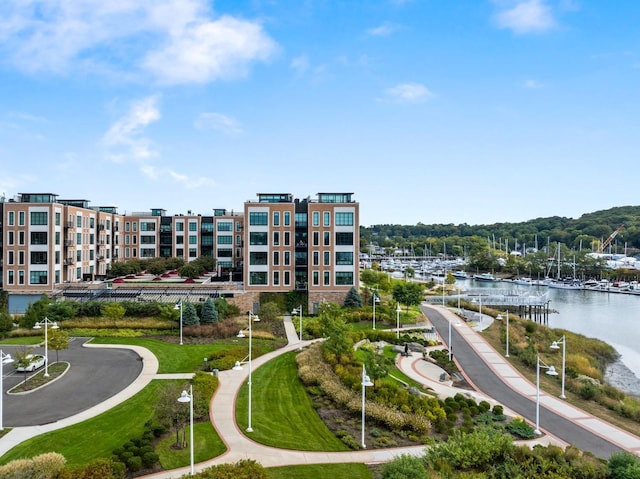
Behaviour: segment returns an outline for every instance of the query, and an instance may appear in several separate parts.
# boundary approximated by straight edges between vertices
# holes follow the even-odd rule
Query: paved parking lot
[[[142,359],[133,351],[126,349],[117,349],[85,348],[81,346],[90,338],[72,338],[69,344],[69,349],[58,352],[59,361],[69,362],[71,366],[64,376],[42,388],[25,394],[4,394],[3,401],[4,427],[17,427],[47,424],[73,415],[95,406],[125,388],[135,380],[142,370]],[[4,365],[3,390],[8,391],[24,379],[24,373],[15,372],[14,364]],[[15,357],[15,351],[22,347],[4,345],[1,350]],[[49,350],[49,360],[52,364],[56,359],[56,351]],[[44,354],[44,347],[35,347],[33,354]]]

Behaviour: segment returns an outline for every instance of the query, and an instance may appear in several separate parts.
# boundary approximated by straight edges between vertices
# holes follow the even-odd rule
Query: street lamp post
[[[540,369],[542,368],[547,370],[546,373],[547,375],[556,376],[558,375],[553,365],[546,365],[537,355],[536,374],[536,423],[534,433],[536,435],[542,435],[539,426],[539,420],[540,398]]]
[[[299,349],[302,349],[302,320],[303,310],[302,305],[297,306],[299,307],[293,309],[292,312],[293,315],[299,314],[299,340],[300,344]]]
[[[180,340],[179,344],[182,345],[183,343],[183,330],[182,332],[183,326],[183,300],[181,299],[180,298],[179,302],[174,305],[174,310],[180,310],[179,327]]]
[[[3,423],[3,400],[4,396],[3,381],[3,368],[4,364],[8,364],[13,362],[14,360],[12,359],[10,354],[5,354],[0,349],[0,431],[4,430]]]
[[[505,357],[509,358],[509,312],[510,311],[506,310],[506,350]],[[503,315],[499,314],[496,316],[496,320],[502,320],[502,316]]]
[[[246,428],[246,432],[253,432],[252,423],[252,322],[259,322],[260,318],[255,314],[250,311],[248,312],[249,332],[249,345],[248,364],[249,370],[248,383],[248,427]],[[243,369],[238,361],[233,369],[238,370]],[[237,337],[245,337],[242,330],[238,333]]]
[[[365,403],[366,387],[370,387],[374,385],[373,384],[370,379],[366,373],[366,369],[363,363],[362,372],[362,380],[361,384],[362,388],[362,423],[361,444],[363,449],[367,448],[366,447],[365,440]]]
[[[452,339],[452,333],[451,318],[448,318],[448,344],[447,344],[449,352],[448,357],[450,362],[452,359],[452,349],[451,345]]]
[[[566,337],[564,334],[559,340],[553,341],[550,347],[552,349],[559,349],[559,345],[562,344],[562,366],[561,393],[560,398],[564,399],[566,398],[565,393],[565,372],[566,350]]]
[[[44,377],[49,377],[48,368],[49,361],[48,360],[48,328],[50,324],[52,329],[58,329],[57,323],[51,321],[46,317],[40,322],[36,322],[32,329],[40,329],[43,327],[40,325],[44,324],[45,334],[45,368]]]
[[[401,310],[401,309],[398,302],[397,305],[396,311],[397,327],[397,339],[399,339],[400,324],[399,317]]]
[[[189,393],[185,390],[182,391],[181,395],[178,399],[179,402],[184,403],[188,402],[190,409],[190,475],[193,476],[194,474],[194,438],[193,407],[193,392],[192,385],[190,385]]]
[[[376,328],[376,303],[380,303],[380,299],[378,297],[377,292],[377,288],[375,289],[373,293],[372,299],[373,309],[373,318],[372,329],[375,330]]]

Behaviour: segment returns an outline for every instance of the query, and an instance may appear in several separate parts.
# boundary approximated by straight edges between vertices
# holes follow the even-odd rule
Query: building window
[[[60,245],[61,243],[61,236],[60,232],[56,231],[55,234],[55,245]]]
[[[31,271],[30,274],[30,284],[34,285],[43,284],[47,284],[48,280],[47,279],[47,272],[45,271]]]
[[[336,233],[336,237],[335,242],[336,245],[348,246],[352,246],[354,244],[353,233],[349,232],[348,233],[344,232],[340,233]]]
[[[217,244],[233,244],[233,237],[229,235],[218,235],[217,238]]]
[[[219,257],[232,258],[233,256],[233,249],[231,248],[219,248],[217,251],[217,256]]]
[[[180,236],[176,236],[176,244],[184,244],[184,236],[182,235],[178,235]]]
[[[268,275],[267,277],[268,272],[251,272],[249,276],[251,286],[252,285],[267,285]]]
[[[61,252],[57,251],[55,253],[55,264],[58,265],[60,264],[60,253]]]
[[[81,262],[82,260],[82,252],[81,250],[77,250],[76,253],[76,262]]]
[[[320,221],[319,218],[319,213],[318,211],[314,211],[312,214],[312,222],[313,226],[319,226]]]
[[[78,228],[82,228],[82,216],[76,216],[76,227]]]
[[[156,237],[154,236],[141,236],[140,239],[140,244],[156,244]]]
[[[284,245],[286,246],[290,246],[290,232],[286,231],[288,232],[284,232]]]
[[[289,266],[290,264],[290,253],[289,251],[285,251],[284,254],[284,264],[285,266]]]
[[[18,264],[20,265],[24,265],[25,263],[25,251],[18,251]]]
[[[197,235],[189,235],[189,243],[190,245],[194,245],[198,243],[197,240]]]
[[[280,234],[278,231],[274,231],[273,234],[273,246],[279,246],[280,244]]]
[[[14,245],[14,232],[12,231],[8,231],[7,241],[8,245]]]
[[[81,267],[77,267],[76,270],[76,279],[81,280],[82,276],[82,271]]]
[[[19,245],[25,245],[25,232],[23,231],[19,231],[18,234],[19,239],[18,242]]]
[[[284,284],[285,286],[289,286],[290,284],[290,273],[289,271],[285,271],[284,274]]]
[[[56,212],[55,215],[55,224],[56,226],[60,226],[61,220],[61,214],[58,212]]]
[[[25,213],[24,211],[20,211],[19,214],[19,226],[24,226],[25,224]]]
[[[7,261],[8,265],[13,265],[14,263],[14,251],[9,250],[8,252]]]
[[[14,226],[15,224],[15,212],[11,211],[9,212],[8,213],[8,225],[10,226]]]
[[[137,232],[137,222],[132,222],[132,230],[133,232]]]
[[[312,280],[314,286],[318,286],[319,284],[319,272],[317,271],[313,271]]]
[[[323,256],[324,264],[325,266],[329,266],[331,263],[331,256],[328,251],[325,251],[322,256]]]
[[[313,231],[313,246],[319,246],[319,232],[317,231]]]
[[[290,226],[291,222],[291,216],[290,212],[284,212],[284,226]]]
[[[313,251],[313,266],[319,266],[319,252],[317,251]]]
[[[280,282],[280,276],[279,271],[274,271],[273,274],[273,285],[275,286],[279,286]]]
[[[90,250],[89,253],[89,260],[92,261],[94,260],[94,250]]]
[[[249,236],[250,244],[251,245],[268,245],[268,233],[266,232],[251,232]]]
[[[279,251],[274,251],[273,254],[273,265],[275,266],[279,266],[280,263],[279,258]]]
[[[23,270],[19,270],[21,271],[18,271],[18,284],[20,285],[24,285],[25,283],[25,273]],[[43,283],[46,284],[46,283],[47,282]]]
[[[268,225],[268,213],[266,212],[250,212],[249,215],[249,224],[252,225]]]
[[[354,216],[355,215],[351,212],[336,212],[335,215],[335,225],[338,226],[353,226]]]
[[[91,217],[90,216],[89,223],[90,223],[89,226],[90,228],[94,228],[95,226],[95,218]]]
[[[30,244],[33,245],[46,245],[48,241],[48,236],[47,232],[31,232],[30,235]]]
[[[326,231],[324,232],[323,233],[323,242],[324,246],[330,246],[330,232]]]
[[[189,248],[189,258],[197,258],[197,248]]]
[[[330,211],[329,213],[328,211],[323,213],[323,222],[324,226],[330,226]]]
[[[345,272],[337,271],[335,274],[335,284],[338,285],[353,285],[353,282],[354,276],[353,272]]]
[[[217,223],[217,228],[219,232],[232,232],[233,230],[233,223],[228,221],[221,221]]]
[[[183,232],[184,230],[184,222],[176,222],[175,229],[178,232]]]
[[[197,232],[198,230],[197,226],[197,222],[189,222],[189,231],[192,232]]]
[[[266,252],[250,252],[249,259],[249,264],[252,265],[267,265],[268,263],[268,253]]]
[[[183,258],[184,256],[184,249],[182,248],[176,248],[176,256],[179,258]]]
[[[295,213],[295,227],[306,227],[307,225],[307,213]]]
[[[8,273],[8,284],[10,285],[14,285],[14,272],[13,270],[9,270]]]
[[[330,273],[329,271],[325,271],[324,273],[323,271],[323,283],[325,286],[329,286],[330,284]]]
[[[149,232],[153,232],[156,230],[156,226],[155,222],[141,222],[140,225],[140,230],[143,231]]]
[[[337,265],[353,265],[353,252],[336,252],[336,256],[335,263]]]
[[[273,212],[273,226],[280,226],[280,212]]]
[[[82,234],[80,233],[76,233],[76,245],[78,246],[82,245]]]

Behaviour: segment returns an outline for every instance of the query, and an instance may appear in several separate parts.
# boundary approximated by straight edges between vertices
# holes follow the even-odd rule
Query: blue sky
[[[302,198],[321,192],[353,192],[361,207],[361,224],[469,223],[517,222],[547,216],[573,217],[609,207],[639,204],[637,190],[640,185],[638,118],[640,75],[640,3],[591,0],[380,0],[376,1],[252,0],[24,0],[0,2],[0,193],[51,192],[63,198],[88,199],[91,205],[116,205],[121,213],[164,208],[171,214],[191,212],[209,215],[215,207],[238,210],[259,192],[286,192]]]

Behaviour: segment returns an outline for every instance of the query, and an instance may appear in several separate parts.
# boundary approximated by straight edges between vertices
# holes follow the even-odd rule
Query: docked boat
[[[496,279],[494,275],[490,273],[483,273],[479,274],[475,274],[473,277],[474,280],[481,281],[488,281],[486,282],[492,281],[496,281]]]
[[[536,281],[531,278],[527,277],[520,277],[522,278],[517,278],[513,280],[514,285],[515,284],[520,285],[532,286],[536,284]]]
[[[466,271],[460,270],[456,270],[458,271],[453,271],[452,274],[456,279],[468,279],[468,273],[467,275]]]
[[[559,279],[561,280],[556,280],[548,282],[547,285],[550,288],[570,290],[580,290],[584,288],[583,283],[576,279],[565,279],[567,280]]]

